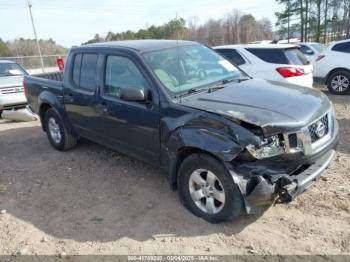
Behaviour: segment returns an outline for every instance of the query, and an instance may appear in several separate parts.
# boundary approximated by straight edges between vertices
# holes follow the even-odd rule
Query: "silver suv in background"
[[[23,108],[26,106],[27,102],[24,92],[24,89],[22,83],[24,75],[28,75],[25,69],[18,64],[12,61],[0,60],[0,115],[4,109]]]

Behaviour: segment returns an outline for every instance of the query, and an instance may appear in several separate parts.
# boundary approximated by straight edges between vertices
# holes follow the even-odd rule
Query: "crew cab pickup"
[[[281,82],[252,79],[213,50],[197,43],[188,41],[154,40],[138,40],[95,44],[72,48],[68,56],[62,82],[25,76],[24,85],[30,106],[40,117],[43,129],[53,147],[62,151],[75,147],[78,137],[83,137],[164,169],[168,174],[171,187],[178,190],[181,202],[194,214],[211,222],[218,222],[236,217],[245,212],[249,214],[263,211],[265,207],[276,202],[288,202],[311,186],[324,173],[334,157],[338,136],[338,126],[332,104],[321,91]]]

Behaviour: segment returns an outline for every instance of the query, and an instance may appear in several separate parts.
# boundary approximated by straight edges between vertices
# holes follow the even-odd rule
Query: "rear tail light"
[[[25,81],[23,79],[22,84],[25,96],[27,97],[27,89]]]
[[[315,61],[317,61],[315,62],[319,61],[325,57],[325,55],[319,55]]]
[[[281,67],[276,69],[280,75],[281,75],[285,78],[299,76],[301,76],[305,74],[304,70],[302,68],[286,67]]]

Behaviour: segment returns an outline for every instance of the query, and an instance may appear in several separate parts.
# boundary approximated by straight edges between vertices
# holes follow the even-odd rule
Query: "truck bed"
[[[53,72],[51,73],[45,73],[32,75],[32,76],[46,79],[58,81],[62,82],[63,80],[63,72]]]
[[[47,74],[42,74],[34,76],[24,76],[25,89],[28,102],[33,112],[39,114],[39,99],[43,99],[46,95],[50,95],[54,94],[56,96],[60,99],[63,99],[63,83],[62,81],[63,77],[63,73],[51,73]],[[62,100],[59,101],[62,102]]]

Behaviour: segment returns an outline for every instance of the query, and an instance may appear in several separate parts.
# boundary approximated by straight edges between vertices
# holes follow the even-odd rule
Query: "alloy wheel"
[[[216,214],[221,211],[225,204],[225,194],[224,189],[220,180],[214,173],[209,170],[205,169],[197,169],[190,175],[189,182],[189,189],[191,198],[197,207],[203,212],[207,214]]]
[[[349,87],[349,80],[346,76],[342,75],[336,75],[336,76],[332,78],[331,83],[331,87],[334,91],[339,93],[344,91],[348,89]]]
[[[62,136],[60,128],[58,124],[55,119],[56,118],[50,117],[48,123],[48,127],[50,134],[51,137],[53,141],[57,144],[59,144],[61,142]]]

